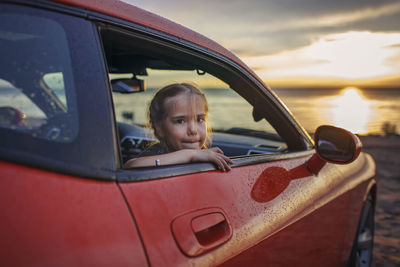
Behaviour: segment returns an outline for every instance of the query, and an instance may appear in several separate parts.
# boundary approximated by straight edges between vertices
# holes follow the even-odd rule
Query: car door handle
[[[208,251],[221,245],[229,240],[232,235],[232,228],[228,221],[224,212],[218,208],[208,208],[187,213],[175,218],[172,223],[172,232],[176,242],[181,251],[188,256],[192,256],[192,257],[200,255]]]

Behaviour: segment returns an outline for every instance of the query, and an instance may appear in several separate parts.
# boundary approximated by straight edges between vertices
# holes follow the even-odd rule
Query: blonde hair
[[[175,83],[166,86],[160,89],[155,95],[152,100],[150,104],[148,113],[150,125],[154,132],[155,136],[159,139],[162,144],[165,143],[160,136],[156,129],[155,124],[161,122],[165,119],[168,114],[168,110],[166,110],[165,105],[166,100],[171,97],[174,97],[180,94],[187,93],[200,96],[202,98],[204,105],[206,118],[205,119],[207,132],[206,141],[202,148],[206,148],[211,146],[211,128],[210,128],[207,120],[208,118],[208,103],[204,94],[201,90],[194,86],[190,84],[186,83]]]

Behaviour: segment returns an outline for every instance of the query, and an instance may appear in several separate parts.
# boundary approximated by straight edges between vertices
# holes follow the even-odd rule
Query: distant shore
[[[375,230],[373,266],[400,266],[400,135],[380,136],[360,136],[363,146],[363,151],[372,155],[376,163],[378,172],[378,195],[375,218]]]

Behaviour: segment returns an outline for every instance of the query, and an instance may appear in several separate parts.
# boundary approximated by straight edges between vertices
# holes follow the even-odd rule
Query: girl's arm
[[[211,162],[215,164],[219,169],[223,171],[227,171],[231,170],[230,164],[233,164],[232,160],[223,154],[222,150],[217,147],[212,147],[214,148],[199,150],[189,149],[185,149],[165,154],[158,155],[152,156],[141,157],[129,160],[124,164],[124,168],[142,167],[149,166],[156,166],[156,160],[159,160],[159,165],[163,165],[180,164],[192,162]]]

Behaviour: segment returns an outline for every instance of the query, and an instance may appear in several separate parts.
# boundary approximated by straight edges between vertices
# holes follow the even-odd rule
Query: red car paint
[[[142,249],[141,242],[131,214],[116,183],[77,178],[0,161],[0,209],[2,213],[0,232],[1,261],[3,266],[41,266],[45,265],[85,266],[91,265],[102,266],[117,266],[138,265],[143,266],[147,264],[145,255]]]
[[[296,258],[301,257],[315,266],[328,265],[336,266],[345,263],[351,250],[352,236],[356,226],[351,218],[358,218],[362,203],[351,205],[351,201],[365,194],[370,175],[374,173],[374,169],[365,163],[371,163],[371,157],[362,154],[361,159],[349,165],[360,169],[356,176],[349,177],[343,176],[339,166],[325,166],[317,176],[311,175],[292,181],[287,189],[271,201],[263,203],[252,198],[252,188],[263,175],[263,170],[274,168],[284,169],[287,163],[283,161],[279,162],[234,168],[231,172],[223,173],[217,171],[192,175],[175,177],[162,180],[120,184],[133,211],[152,265],[185,265],[198,264],[202,266],[221,264],[226,258],[231,258],[228,265],[242,263],[243,258],[250,259],[253,264],[296,262]],[[227,214],[226,218],[233,231],[231,239],[223,246],[197,257],[187,257],[179,248],[179,241],[172,238],[171,228],[174,220],[189,212],[193,212],[193,218],[204,208],[219,208]],[[289,248],[299,248],[297,254],[287,251],[277,253],[286,242]],[[294,166],[303,166],[307,158],[300,158],[289,163]],[[284,177],[279,174],[272,179],[279,180]],[[195,235],[195,232],[185,232],[181,234]],[[354,187],[360,180],[364,180],[360,186]],[[340,212],[340,223],[335,219]],[[331,188],[333,180],[336,188]],[[271,237],[278,242],[269,241]],[[291,259],[286,255],[294,255]],[[319,254],[314,254],[317,248]],[[291,238],[285,237],[295,235]]]
[[[266,265],[343,266],[348,260],[363,202],[375,186],[375,164],[370,156],[362,153],[353,163],[346,165],[335,165],[323,162],[316,154],[298,152],[293,158],[234,167],[229,173],[215,170],[150,180],[125,182],[103,181],[57,173],[0,160],[0,202],[2,214],[0,252],[3,265],[35,265],[148,266],[207,266],[224,264],[228,266],[262,266]],[[263,83],[244,63],[231,53],[214,42],[192,31],[158,16],[119,1],[91,1],[61,0],[56,2],[98,12],[145,26],[178,37],[224,56],[244,68],[257,82]]]

